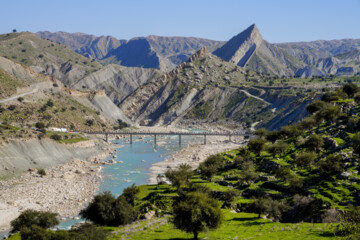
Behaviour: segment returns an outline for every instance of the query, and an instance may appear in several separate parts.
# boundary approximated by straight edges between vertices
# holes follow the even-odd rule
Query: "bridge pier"
[[[134,143],[133,142],[132,138],[133,134],[130,134],[130,144]]]
[[[206,134],[204,134],[204,145],[206,145]]]
[[[108,142],[108,133],[105,133],[105,141]]]
[[[179,145],[181,145],[181,134],[179,134]]]
[[[229,133],[229,142],[231,142],[231,135]]]
[[[154,134],[154,143],[156,146],[157,142],[157,134]]]

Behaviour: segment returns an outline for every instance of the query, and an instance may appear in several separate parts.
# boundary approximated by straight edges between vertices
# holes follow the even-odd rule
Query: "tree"
[[[324,108],[326,107],[326,103],[322,101],[318,100],[315,100],[315,101],[307,105],[306,110],[311,114],[312,114],[319,111]]]
[[[21,213],[17,218],[12,221],[11,222],[12,232],[20,231],[21,229],[26,227],[28,228],[32,226],[33,225],[46,229],[57,225],[59,222],[57,218],[58,214],[57,213],[47,212],[37,211],[29,209]]]
[[[188,233],[193,233],[194,239],[198,239],[198,233],[210,229],[215,229],[219,227],[221,223],[223,218],[222,213],[220,207],[220,202],[214,199],[208,197],[205,193],[199,192],[192,192],[187,194],[186,194],[184,198],[177,202],[175,202],[173,207],[174,211],[174,215],[172,221],[176,228],[177,228]]]
[[[313,152],[303,152],[305,153],[301,153],[295,157],[295,162],[298,167],[306,168],[310,168],[312,163],[315,159],[317,155]]]
[[[51,233],[49,232],[45,229],[36,225],[33,225],[28,227],[22,228],[20,232],[21,240],[49,240],[50,238]]]
[[[173,170],[174,169],[170,169],[165,172],[165,176],[171,181],[173,185],[177,187],[178,189],[188,183],[190,179],[193,175],[194,174],[192,170],[190,165],[186,164],[180,164],[177,169]]]
[[[342,89],[342,91],[346,93],[349,97],[353,97],[355,94],[355,93],[359,92],[359,88],[356,84],[350,83],[348,83],[344,85]]]
[[[264,128],[260,128],[256,130],[255,129],[254,135],[258,136],[262,138],[266,136],[267,134],[267,130]]]
[[[23,97],[19,97],[16,99],[20,102],[21,102],[25,99]]]
[[[136,187],[135,184],[132,184],[132,186],[128,187],[123,190],[123,194],[122,194],[127,202],[133,206],[135,205],[136,195],[140,192],[139,187]]]
[[[325,160],[320,162],[319,165],[319,170],[320,174],[323,178],[327,178],[333,176],[333,175],[337,176],[341,174],[341,173],[345,171],[344,165],[342,162],[342,158],[340,155],[336,154],[331,154],[327,156]]]
[[[278,154],[284,154],[288,147],[288,146],[289,145],[284,142],[277,142],[279,143],[275,143],[270,146],[269,146],[268,150],[273,156],[274,157]]]
[[[84,218],[93,222],[96,224],[107,226],[117,226],[130,223],[134,220],[135,216],[134,210],[131,205],[127,202],[123,196],[119,196],[117,199],[109,192],[104,192],[104,193],[96,195],[92,201],[85,209],[81,210],[80,215]]]
[[[219,170],[224,167],[225,163],[223,157],[222,157],[219,155],[211,155],[213,156],[209,156],[204,162],[200,164],[199,169],[202,176],[203,177],[208,179],[211,181],[212,178],[218,171]]]
[[[350,237],[346,239],[359,239],[360,235],[360,206],[349,206],[350,209],[344,213],[341,223],[335,227],[335,233],[338,235],[344,236],[348,236]]]
[[[311,151],[319,151],[324,142],[321,136],[315,134],[311,134],[306,140],[303,145],[306,148]]]
[[[12,32],[15,33],[18,31],[15,29],[13,29]]]
[[[281,128],[280,133],[283,137],[287,138],[291,138],[296,137],[300,135],[301,135],[302,132],[298,129],[296,125],[286,125]]]
[[[259,198],[254,201],[254,206],[256,210],[259,214],[259,219],[262,213],[266,214],[269,218],[271,218],[276,221],[279,221],[282,217],[283,213],[289,209],[289,207],[284,201],[280,201],[274,200],[269,197],[261,197],[263,198]]]
[[[265,139],[259,138],[255,138],[257,139],[253,139],[249,141],[247,146],[249,150],[253,152],[257,155],[260,156],[261,151],[263,150],[264,146],[267,141]]]

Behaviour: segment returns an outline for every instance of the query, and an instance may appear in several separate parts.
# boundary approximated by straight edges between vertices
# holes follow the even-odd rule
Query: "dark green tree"
[[[194,173],[192,170],[190,165],[186,164],[180,164],[177,169],[170,169],[165,172],[165,176],[171,181],[173,185],[177,187],[179,189],[183,186],[188,183],[190,179],[193,175]]]
[[[172,221],[175,227],[179,229],[188,233],[193,233],[194,239],[198,239],[198,234],[203,231],[210,229],[211,230],[215,229],[219,227],[222,221],[223,217],[220,207],[220,202],[214,199],[210,198],[207,194],[200,192],[192,192],[185,195],[186,196],[174,204],[173,209],[174,209],[173,214],[174,213]]]
[[[309,169],[311,167],[312,163],[316,158],[317,157],[316,153],[312,152],[304,152],[299,154],[298,154],[295,159],[295,162],[298,167],[305,168]]]
[[[359,88],[356,84],[352,83],[348,83],[344,85],[342,89],[349,97],[353,97],[358,91],[359,93]]]
[[[284,142],[278,142],[273,144],[268,147],[268,151],[273,155],[274,158],[277,154],[281,155],[285,153],[288,147],[288,146],[289,145]]]
[[[45,229],[55,226],[60,223],[59,222],[57,218],[58,214],[57,213],[47,212],[37,211],[29,209],[21,213],[17,218],[12,221],[11,220],[11,225],[12,229],[11,232],[16,232],[21,230],[21,229],[26,227],[29,228],[34,225]]]
[[[135,186],[135,184],[132,184],[132,186],[128,187],[123,190],[123,194],[122,194],[127,202],[133,206],[135,205],[135,200],[137,199],[136,195],[140,192],[139,187]]]
[[[319,151],[323,144],[324,144],[323,139],[321,136],[315,134],[311,134],[306,140],[302,146],[311,151]]]
[[[249,141],[247,146],[249,150],[253,152],[258,156],[260,156],[262,149],[263,151],[264,146],[267,141],[265,139],[259,138],[255,138],[257,139],[253,139]]]

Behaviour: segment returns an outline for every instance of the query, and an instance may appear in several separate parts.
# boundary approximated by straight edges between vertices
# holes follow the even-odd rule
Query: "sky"
[[[242,0],[91,0],[1,0],[0,33],[7,33],[13,30],[34,32],[41,31],[50,31],[81,32],[99,36],[104,35],[110,35],[120,39],[130,39],[134,37],[153,35],[166,36],[190,36],[225,41],[244,30],[254,22],[257,26],[264,39],[272,43],[338,39],[351,38],[360,38],[360,0]]]

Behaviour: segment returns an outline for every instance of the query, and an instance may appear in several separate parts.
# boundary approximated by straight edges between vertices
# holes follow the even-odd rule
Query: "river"
[[[152,137],[147,137],[134,142],[130,145],[127,139],[113,141],[114,144],[119,144],[119,148],[116,149],[116,154],[114,159],[118,163],[111,165],[105,165],[103,169],[103,180],[100,186],[100,192],[109,191],[117,197],[122,194],[123,189],[132,185],[132,184],[139,185],[147,184],[149,169],[153,163],[163,161],[176,151],[177,151],[191,143],[204,141],[202,137],[192,136],[182,136],[182,144],[180,147],[178,141],[178,136],[164,136],[157,139],[157,145],[154,145]],[[75,223],[82,220],[78,220],[69,219],[62,222],[58,227],[61,229],[68,229]],[[106,160],[113,158],[113,155],[107,158]]]

